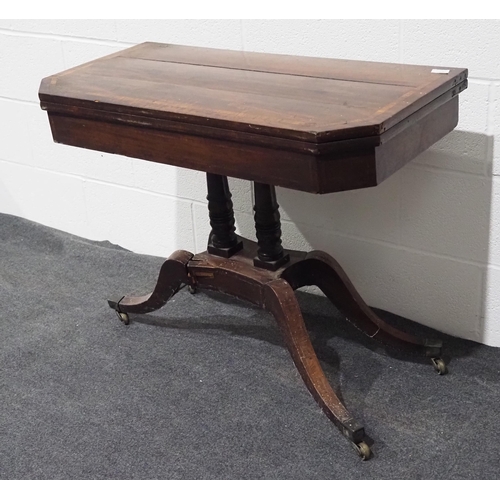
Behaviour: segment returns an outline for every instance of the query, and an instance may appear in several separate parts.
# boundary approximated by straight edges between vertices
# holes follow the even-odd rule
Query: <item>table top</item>
[[[411,141],[407,127],[424,126],[428,137],[424,143],[411,149],[413,157],[455,127],[458,116],[458,98],[453,106],[449,104],[467,85],[467,70],[463,69],[267,54],[181,46],[147,42],[43,79],[39,91],[42,108],[48,110],[55,141],[209,171],[317,192],[327,192],[375,185],[412,158],[404,154],[392,165],[382,154],[382,145],[392,141],[391,152],[402,149],[401,140]],[[119,145],[131,132],[125,125],[136,129],[135,139],[145,140],[144,131],[162,131],[165,139],[180,134],[200,150],[198,159],[187,153],[149,155]],[[221,147],[221,140],[227,150],[236,144],[244,154],[254,153],[254,160],[269,166],[266,171],[257,165],[250,172],[213,164],[217,157],[206,149]],[[289,158],[291,166],[288,172],[270,175],[269,168],[275,169],[277,150],[289,157],[291,152],[304,155],[302,168],[307,174],[299,174],[300,157]],[[83,119],[103,127],[114,145],[104,144],[102,138],[84,138],[82,134]],[[338,158],[351,151],[355,173],[346,173]],[[432,124],[444,110],[447,120],[439,128]],[[360,150],[364,151],[365,165],[360,168]],[[233,161],[241,163],[241,156],[232,151]],[[348,182],[338,181],[345,174],[354,178]],[[202,145],[196,139],[203,138],[211,143]],[[329,170],[337,166],[338,173]]]

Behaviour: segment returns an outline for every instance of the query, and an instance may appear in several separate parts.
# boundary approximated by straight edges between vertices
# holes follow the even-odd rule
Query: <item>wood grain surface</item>
[[[153,117],[187,121],[204,125],[242,130],[286,138],[298,138],[312,142],[320,142],[380,134],[465,79],[467,75],[466,69],[450,69],[449,75],[432,73],[433,67],[253,53],[150,43],[146,43],[43,80],[39,95],[43,101],[68,103],[68,98],[95,109],[115,110]]]
[[[281,186],[318,193],[375,186],[452,130],[458,123],[458,94],[467,87],[467,69],[445,68],[449,73],[434,73],[434,67],[243,52],[172,45],[147,42],[43,79],[40,88],[41,107],[48,111],[53,135],[56,142]]]

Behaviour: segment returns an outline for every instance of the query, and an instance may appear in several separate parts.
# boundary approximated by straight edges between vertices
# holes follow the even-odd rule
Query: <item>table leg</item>
[[[289,283],[278,277],[282,270],[274,271],[253,267],[252,263],[257,251],[256,244],[244,239],[244,250],[232,259],[225,259],[205,253],[195,255],[188,263],[189,273],[197,288],[214,290],[228,294],[253,303],[272,313],[280,328],[291,356],[308,389],[328,417],[354,446],[363,460],[369,458],[371,451],[365,440],[364,428],[355,421],[333,390],[321,367],[311,342],[293,289]],[[290,252],[293,263],[305,256],[300,252]]]
[[[194,255],[189,252],[180,250],[173,253],[162,265],[156,285],[152,293],[142,296],[124,296],[118,300],[108,300],[108,305],[116,311],[120,320],[126,324],[129,324],[129,318],[128,313],[148,313],[156,310],[162,307],[170,298],[174,296],[183,284],[188,284],[189,279],[187,269],[187,264]]]
[[[235,233],[235,223],[231,192],[229,189],[227,177],[215,174],[207,173],[207,180],[208,196],[207,194],[209,216],[212,229],[210,235],[207,249],[209,253],[223,257],[230,257],[242,249],[242,242]]]
[[[258,245],[258,250],[257,255],[254,259],[254,266],[275,271],[289,261],[289,254],[285,252],[281,244],[281,226],[279,208],[276,197],[275,186],[254,182],[254,191],[255,199],[254,214],[256,234]]]
[[[371,455],[362,426],[355,422],[330,385],[319,363],[304,323],[294,290],[307,285],[317,285],[346,318],[351,323],[371,338],[430,357],[440,375],[447,371],[441,356],[441,341],[423,340],[394,328],[380,318],[366,305],[337,261],[324,252],[316,251],[308,253],[284,250],[281,244],[281,232],[279,212],[274,186],[255,183],[255,221],[258,244],[235,235],[233,207],[226,177],[207,173],[209,212],[212,231],[210,235],[207,251],[196,255],[179,250],[163,263],[154,292],[140,297],[126,296],[117,301],[107,301],[126,325],[129,321],[128,313],[148,313],[160,308],[186,283],[193,291],[198,287],[220,291],[251,302],[271,312],[279,325],[293,360],[310,392],[328,417],[350,441],[364,460]]]
[[[372,455],[369,447],[364,440],[365,436],[364,428],[353,419],[332,388],[321,367],[309,337],[294,291],[283,278],[269,282],[265,287],[265,307],[269,309],[275,318],[282,332],[289,351],[296,366],[304,382],[316,401],[328,417],[340,430],[343,434],[355,447],[364,461]]]
[[[316,285],[346,318],[353,325],[368,336],[385,344],[429,357],[439,374],[445,374],[447,370],[444,362],[441,358],[442,341],[430,339],[421,339],[393,327],[377,316],[363,300],[342,268],[336,260],[327,253],[320,251],[314,251],[307,254],[304,259],[285,269],[281,275],[290,285],[294,290],[304,286]]]

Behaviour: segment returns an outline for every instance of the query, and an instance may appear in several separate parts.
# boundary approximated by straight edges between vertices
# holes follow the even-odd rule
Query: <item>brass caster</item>
[[[362,441],[358,443],[352,443],[358,454],[361,458],[364,461],[368,460],[371,456],[371,450],[369,446],[363,441]]]
[[[196,288],[191,285],[188,285],[188,290],[190,294],[195,294],[196,292]]]
[[[121,322],[125,325],[129,325],[130,323],[130,319],[128,314],[123,312],[116,311],[117,315]]]
[[[446,365],[442,359],[440,358],[431,358],[431,360],[435,369],[439,375],[443,375],[447,373],[447,369]]]

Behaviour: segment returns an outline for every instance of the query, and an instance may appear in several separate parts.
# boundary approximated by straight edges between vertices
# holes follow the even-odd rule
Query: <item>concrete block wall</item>
[[[53,144],[46,115],[39,107],[37,93],[41,78],[145,40],[230,49],[469,68],[469,89],[461,94],[460,119],[457,129],[376,188],[321,196],[278,189],[285,245],[298,249],[323,249],[336,257],[368,303],[448,333],[500,347],[500,25],[499,20],[171,20],[0,20],[0,212],[13,214],[93,240],[107,240],[136,252],[164,256],[179,248],[203,251],[208,234],[204,173]],[[238,230],[247,237],[253,236],[251,183],[231,179]]]

